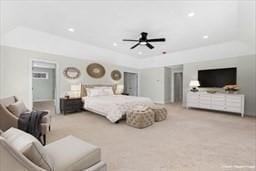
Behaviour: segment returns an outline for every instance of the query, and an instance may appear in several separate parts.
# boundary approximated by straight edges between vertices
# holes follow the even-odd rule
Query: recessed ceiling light
[[[73,28],[68,28],[69,33],[70,32],[74,32],[76,30]]]
[[[208,35],[204,35],[203,38],[204,39],[208,39]]]
[[[188,12],[188,17],[192,17],[196,14],[194,12],[190,12],[189,14]]]
[[[117,44],[116,41],[115,43],[114,41],[113,46],[115,46],[116,48]]]
[[[137,53],[140,55],[142,55],[142,52],[140,51]]]

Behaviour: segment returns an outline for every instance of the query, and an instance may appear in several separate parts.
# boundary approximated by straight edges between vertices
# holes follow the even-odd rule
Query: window
[[[33,79],[48,79],[48,73],[46,72],[33,72]]]

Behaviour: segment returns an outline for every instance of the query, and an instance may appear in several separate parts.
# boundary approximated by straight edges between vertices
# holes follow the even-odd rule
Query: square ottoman
[[[157,106],[153,106],[155,107],[151,107],[151,108],[155,115],[154,118],[155,122],[157,122],[165,120],[167,117],[167,113],[168,115],[167,110],[167,109],[163,107]]]
[[[149,126],[153,124],[154,122],[154,113],[150,108],[140,109],[136,108],[129,112],[127,112],[126,119],[126,123],[130,126],[137,128],[144,128]]]

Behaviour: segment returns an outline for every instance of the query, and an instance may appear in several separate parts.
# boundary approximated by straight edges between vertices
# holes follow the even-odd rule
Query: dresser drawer
[[[213,105],[212,104],[211,109],[216,110],[226,111],[225,110],[225,106],[223,105]]]
[[[240,107],[236,107],[226,106],[225,110],[230,112],[234,112],[239,113],[241,112],[241,108]]]
[[[237,96],[239,97],[229,95],[229,96],[226,97],[226,101],[237,102],[241,102],[242,99],[241,96]]]

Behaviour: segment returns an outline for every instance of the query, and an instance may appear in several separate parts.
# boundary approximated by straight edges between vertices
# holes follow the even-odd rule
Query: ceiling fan
[[[141,34],[141,38],[140,36],[139,40],[127,39],[123,39],[123,41],[126,41],[139,42],[130,48],[130,49],[134,49],[136,47],[140,45],[145,45],[149,48],[152,49],[155,47],[148,42],[164,42],[165,40],[165,38],[161,38],[149,39],[147,37],[148,33],[144,32],[142,32]]]

